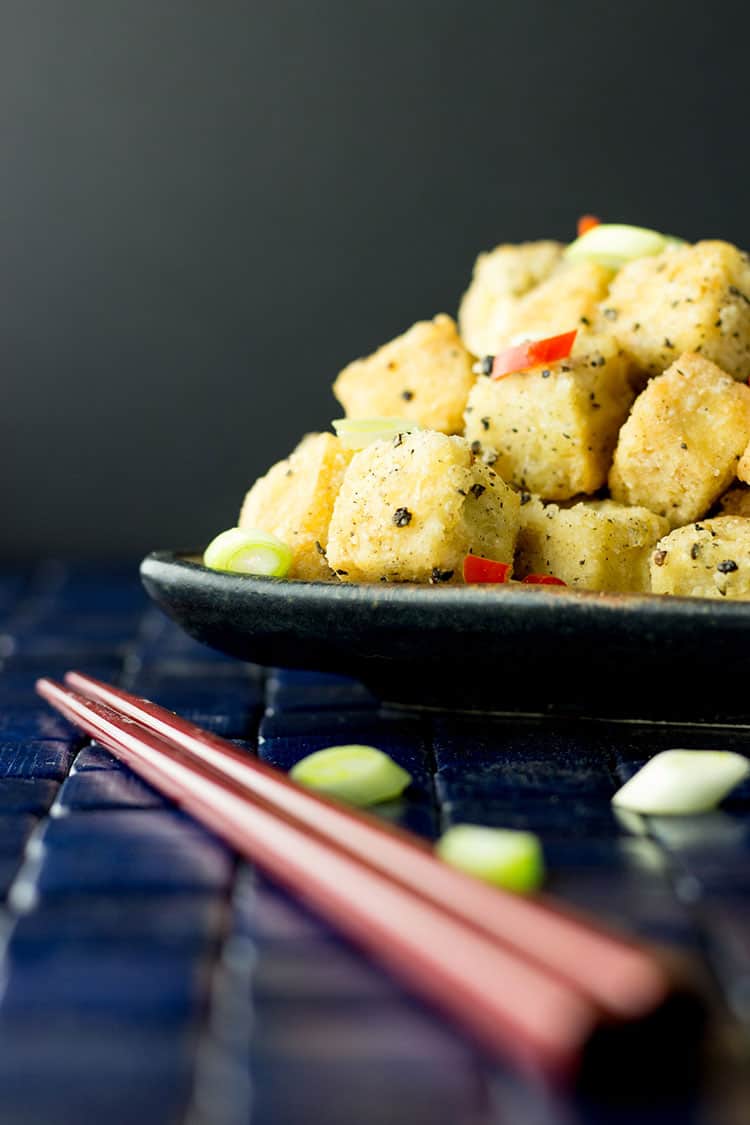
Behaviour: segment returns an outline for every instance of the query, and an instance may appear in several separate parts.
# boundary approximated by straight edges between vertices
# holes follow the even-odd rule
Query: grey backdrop
[[[743,6],[703,4],[508,2],[431,3],[426,0],[240,3],[222,0],[0,0],[0,338],[3,555],[139,552],[153,546],[198,543],[234,521],[245,487],[307,429],[323,427],[338,413],[328,387],[338,368],[423,317],[455,309],[477,251],[509,238],[570,237],[578,212],[589,211],[694,237],[720,235],[749,246],[746,19]]]

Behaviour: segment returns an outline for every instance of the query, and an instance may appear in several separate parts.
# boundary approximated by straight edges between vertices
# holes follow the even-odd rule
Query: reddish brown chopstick
[[[422,848],[406,842],[405,834],[392,833],[297,788],[273,770],[244,760],[232,747],[160,709],[98,684],[99,695],[112,691],[116,709],[43,679],[37,689],[49,702],[290,889],[386,965],[403,980],[455,1018],[482,1043],[527,1070],[558,1080],[574,1078],[598,1029],[607,1024],[607,1012],[589,994],[537,960],[526,958],[520,949],[491,937],[476,916],[470,922],[445,908],[451,899],[439,900],[438,872],[476,889],[476,907],[491,906],[498,892],[471,881],[434,860]],[[429,860],[430,895],[421,893],[353,854],[336,836],[358,824],[368,826],[370,847],[387,841],[390,852],[407,870],[415,859]],[[271,780],[283,780],[283,790],[301,794],[316,807],[314,828],[293,813],[293,801],[282,807],[250,789],[238,766]],[[650,1008],[641,1000],[640,1016],[647,1018],[659,1008],[669,982],[655,961]],[[540,908],[540,914],[528,916],[527,925],[545,926],[552,912]],[[149,729],[134,713],[138,709],[147,716]],[[129,701],[130,714],[124,714],[123,701]]]
[[[492,937],[555,973],[615,1017],[635,1018],[653,1009],[663,998],[670,984],[665,966],[645,951],[545,904],[487,887],[438,861],[426,845],[415,837],[319,797],[291,782],[283,773],[237,752],[235,747],[153,703],[79,673],[70,672],[65,683],[78,692],[114,708],[182,748],[197,760],[216,767],[246,787],[255,797],[326,838],[349,853]]]

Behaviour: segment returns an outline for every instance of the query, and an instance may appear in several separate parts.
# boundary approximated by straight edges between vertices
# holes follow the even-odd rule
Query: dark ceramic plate
[[[158,551],[145,558],[140,570],[147,593],[194,638],[238,658],[264,665],[331,671],[359,678],[392,703],[456,709],[542,712],[551,707],[628,717],[703,718],[718,722],[750,716],[750,603],[635,595],[600,595],[553,587],[360,585],[309,583],[233,575],[205,569],[187,552]]]

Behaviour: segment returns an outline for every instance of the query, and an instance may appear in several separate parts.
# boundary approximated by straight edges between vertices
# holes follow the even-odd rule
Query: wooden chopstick
[[[287,887],[386,966],[405,983],[453,1017],[484,1046],[528,1071],[556,1081],[570,1081],[578,1074],[599,1030],[611,1035],[612,1012],[553,965],[545,964],[537,933],[534,957],[527,957],[518,942],[522,916],[511,912],[510,940],[504,940],[500,903],[537,909],[526,916],[527,935],[558,920],[574,929],[564,930],[566,942],[574,942],[576,933],[593,942],[596,955],[620,969],[642,990],[629,1017],[647,1022],[665,1006],[670,983],[662,965],[643,952],[615,941],[545,907],[493,891],[444,866],[404,833],[394,832],[304,791],[268,766],[246,760],[230,745],[150,703],[73,673],[68,678],[87,695],[45,679],[37,683],[39,693],[66,716]],[[464,891],[460,911],[448,897],[452,889]],[[480,910],[494,911],[490,928]],[[357,850],[376,849],[366,860]],[[108,703],[90,698],[95,692]]]
[[[252,795],[358,858],[489,936],[555,973],[614,1017],[635,1019],[659,1005],[670,987],[669,968],[645,950],[539,900],[534,900],[491,888],[445,865],[419,838],[320,797],[292,782],[285,774],[238,752],[235,747],[154,703],[75,671],[65,676],[69,688],[116,709],[176,745],[200,762],[214,766],[246,787]]]

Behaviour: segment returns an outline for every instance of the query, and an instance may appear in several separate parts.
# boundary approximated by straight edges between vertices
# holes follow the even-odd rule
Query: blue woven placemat
[[[47,561],[28,574],[0,573],[0,891],[3,895],[0,1012],[0,1122],[9,1124],[268,1125],[458,1125],[591,1125],[602,1122],[714,1125],[750,1120],[750,1099],[742,1076],[750,1003],[750,785],[738,790],[719,812],[704,817],[619,823],[610,809],[610,795],[649,755],[669,747],[722,747],[747,753],[750,727],[613,722],[578,716],[428,717],[386,710],[357,682],[312,672],[266,671],[225,658],[192,642],[145,601],[134,568],[73,567]],[[85,741],[34,696],[35,676],[59,676],[73,666],[148,696],[285,770],[312,750],[340,742],[376,743],[409,770],[415,781],[403,799],[380,809],[382,815],[429,838],[451,823],[464,821],[530,829],[542,837],[553,893],[630,932],[691,951],[716,979],[725,1015],[714,1050],[715,1079],[700,1097],[618,1110],[555,1098],[481,1058],[464,1039],[213,837],[99,748]]]

